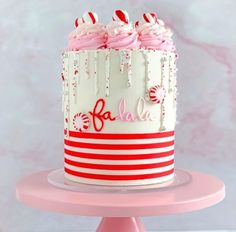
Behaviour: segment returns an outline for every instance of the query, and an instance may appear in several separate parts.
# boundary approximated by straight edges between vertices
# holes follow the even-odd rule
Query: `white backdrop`
[[[179,54],[178,66],[179,70],[178,75],[179,94],[178,103],[178,117],[179,123],[176,129],[176,166],[202,171],[218,176],[226,182],[227,198],[217,206],[197,212],[165,217],[150,217],[144,219],[145,224],[150,231],[173,229],[174,230],[206,229],[204,230],[236,229],[236,174],[235,170],[236,160],[235,156],[236,146],[236,72],[235,68],[236,60],[236,13],[236,1],[230,0],[160,0],[152,1],[132,0],[120,1],[50,0],[20,0],[0,0],[0,57],[1,71],[0,86],[1,104],[0,121],[1,125],[0,136],[0,232],[42,232],[55,231],[59,232],[94,231],[99,218],[78,217],[42,212],[38,210],[29,208],[15,201],[15,185],[18,179],[33,172],[45,169],[63,167],[63,123],[60,100],[61,96],[61,85],[59,76],[61,69],[61,54],[67,42],[68,33],[73,29],[73,20],[87,10],[95,10],[102,22],[110,22],[113,10],[118,9],[126,9],[129,13],[134,22],[146,11],[155,11],[174,31],[176,44]]]

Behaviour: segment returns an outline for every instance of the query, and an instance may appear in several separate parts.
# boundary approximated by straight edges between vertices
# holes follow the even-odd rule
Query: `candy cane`
[[[129,23],[129,17],[127,12],[123,10],[116,10],[113,15],[113,21],[117,21],[117,22],[121,21],[127,24]]]
[[[157,23],[157,17],[155,13],[145,13],[144,15],[143,13],[143,19],[146,21],[144,22],[151,23]]]
[[[80,132],[84,131],[84,130],[88,129],[89,125],[89,118],[86,114],[82,113],[76,113],[78,114],[74,115],[73,120],[73,125],[75,129],[76,130]]]
[[[135,27],[136,29],[139,25],[139,21],[136,21],[135,23]]]
[[[84,13],[82,19],[84,23],[90,23],[94,24],[98,22],[98,17],[96,13],[91,11],[89,12]]]
[[[163,101],[163,100],[165,96],[165,89],[161,87],[158,85],[155,86],[150,88],[149,93],[149,97],[152,102],[156,104],[158,104]]]

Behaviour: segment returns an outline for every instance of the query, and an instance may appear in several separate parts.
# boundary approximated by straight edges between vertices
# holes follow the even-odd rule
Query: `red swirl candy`
[[[123,10],[116,10],[113,15],[113,21],[121,21],[127,24],[129,23],[129,17],[127,12]]]
[[[155,13],[145,13],[144,15],[143,13],[143,19],[146,21],[144,22],[151,23],[157,23],[157,17]]]
[[[158,85],[151,87],[149,91],[149,97],[152,102],[156,104],[158,104],[164,100],[165,96],[165,92],[166,92],[164,88]]]
[[[89,12],[84,13],[82,19],[84,23],[90,23],[94,24],[98,22],[98,17],[96,13],[91,11]]]
[[[89,118],[86,114],[82,113],[78,113],[74,115],[73,121],[73,125],[76,131],[77,131],[81,132],[86,130],[87,128],[88,130],[89,124]]]

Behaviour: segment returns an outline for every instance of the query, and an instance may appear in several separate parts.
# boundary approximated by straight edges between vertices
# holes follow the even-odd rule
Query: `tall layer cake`
[[[70,34],[68,47],[63,56],[63,70],[62,74],[63,88],[64,133],[65,177],[72,181],[95,185],[126,186],[156,184],[172,180],[174,176],[174,132],[176,117],[176,53],[171,37],[172,33],[154,13],[147,13],[143,15],[142,19],[133,26],[129,21],[128,14],[124,11],[118,10],[114,13],[112,22],[105,26],[98,22],[97,15],[93,12],[86,12],[81,19],[76,19],[75,23],[76,29]]]

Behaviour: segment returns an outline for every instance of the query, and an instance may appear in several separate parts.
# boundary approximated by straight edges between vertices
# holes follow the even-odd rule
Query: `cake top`
[[[140,20],[134,23],[130,22],[128,13],[123,10],[116,10],[113,15],[111,22],[106,25],[98,22],[98,15],[94,12],[87,12],[83,14],[82,18],[77,18],[75,21],[75,29],[69,34],[69,42],[66,50],[69,51],[90,50],[103,49],[109,48],[118,50],[123,49],[144,49],[159,50],[169,52],[175,52],[175,47],[172,38],[172,31],[167,27],[163,21],[158,18],[156,14],[151,12],[143,14]]]

